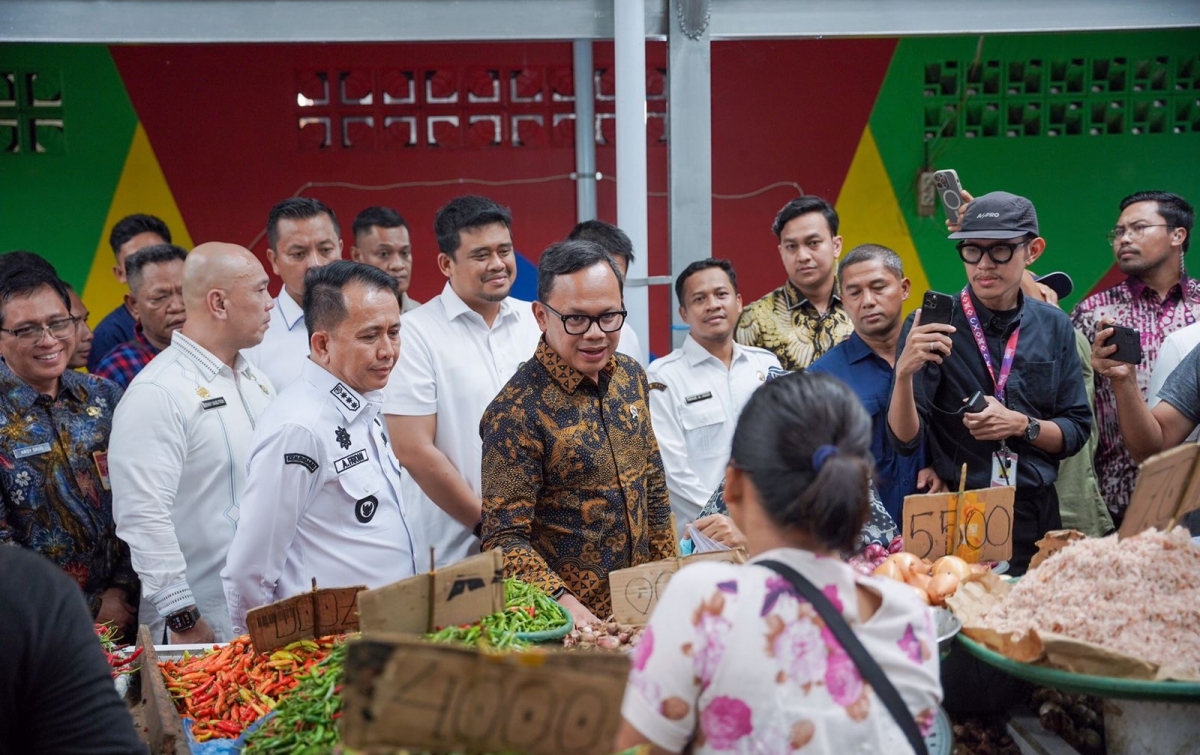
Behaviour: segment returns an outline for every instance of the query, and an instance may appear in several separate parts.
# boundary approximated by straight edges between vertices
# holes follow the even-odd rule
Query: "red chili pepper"
[[[115,668],[127,665],[142,655],[145,647],[140,647],[135,650],[136,651],[124,659],[114,660],[114,656],[110,656],[110,664]]]

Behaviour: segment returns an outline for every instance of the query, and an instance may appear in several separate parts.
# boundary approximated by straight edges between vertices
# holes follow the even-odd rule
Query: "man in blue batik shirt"
[[[136,618],[139,587],[127,547],[115,535],[106,457],[113,412],[122,392],[115,383],[66,369],[74,351],[77,331],[66,286],[49,267],[12,265],[0,272],[0,413],[0,544],[14,544],[35,550],[56,563],[79,584],[95,621],[130,630]]]
[[[896,347],[903,324],[903,304],[910,292],[910,281],[905,277],[899,256],[888,247],[865,243],[853,249],[840,263],[838,273],[842,300],[855,329],[851,336],[815,362],[810,370],[830,374],[847,384],[858,396],[873,420],[872,449],[876,467],[873,481],[884,507],[895,522],[901,522],[904,497],[918,492],[933,493],[944,490],[944,485],[931,468],[926,468],[926,455],[923,449],[910,456],[903,456],[891,446],[887,428],[887,415],[896,356]]]

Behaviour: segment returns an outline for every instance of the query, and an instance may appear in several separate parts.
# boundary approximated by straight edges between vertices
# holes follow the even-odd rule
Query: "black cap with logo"
[[[951,234],[949,239],[1010,239],[1030,233],[1039,235],[1038,221],[1034,205],[1026,198],[1005,192],[998,191],[986,194],[973,200],[968,206],[959,231]]]

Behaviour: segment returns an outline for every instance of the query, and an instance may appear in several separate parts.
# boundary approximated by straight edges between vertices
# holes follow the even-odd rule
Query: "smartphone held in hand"
[[[959,210],[964,203],[961,184],[955,170],[951,169],[935,171],[933,178],[936,190],[948,219],[955,224],[959,221]]]
[[[952,296],[933,291],[927,291],[924,296],[921,312],[920,325],[936,324],[950,324],[952,318],[954,301]]]
[[[1117,346],[1116,352],[1109,356],[1109,359],[1133,365],[1140,364],[1143,356],[1141,347],[1140,334],[1137,330],[1128,327],[1112,324],[1113,334],[1107,339],[1107,344]]]

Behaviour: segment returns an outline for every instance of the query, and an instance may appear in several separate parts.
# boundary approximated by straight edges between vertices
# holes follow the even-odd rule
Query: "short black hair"
[[[781,240],[782,231],[787,224],[799,216],[814,212],[820,212],[826,220],[832,237],[838,234],[839,220],[836,210],[824,199],[809,194],[792,200],[788,203],[777,213],[772,226],[772,233]]]
[[[276,204],[269,212],[267,224],[267,233],[269,248],[275,251],[279,238],[278,225],[281,220],[305,220],[324,214],[330,218],[336,235],[340,238],[340,226],[333,210],[318,199],[305,197],[291,197]]]
[[[705,269],[718,268],[724,271],[728,276],[735,294],[738,292],[737,275],[730,260],[714,258],[707,258],[690,263],[677,277],[674,284],[676,296],[680,306],[684,306],[684,292],[686,280]]]
[[[476,195],[464,195],[455,198],[439,209],[435,217],[434,228],[440,253],[453,258],[461,243],[460,231],[471,230],[502,223],[511,233],[512,219],[510,210],[488,198]]]
[[[870,505],[869,480],[874,466],[870,449],[872,422],[857,395],[843,382],[825,373],[806,371],[787,374],[769,381],[754,391],[740,415],[733,435],[730,464],[743,470],[756,487],[764,512],[780,528],[801,530],[830,549],[850,551],[866,521]]]
[[[162,264],[174,261],[185,261],[187,254],[186,250],[176,245],[170,244],[161,244],[142,248],[128,258],[126,262],[126,278],[131,291],[135,291],[139,288],[145,267],[154,264]]]
[[[30,295],[44,286],[51,288],[61,299],[67,312],[71,310],[69,294],[66,285],[57,275],[51,267],[32,264],[13,265],[0,266],[0,326],[4,325],[4,309],[9,301],[17,297]]]
[[[1187,200],[1177,194],[1161,191],[1140,191],[1125,197],[1119,205],[1122,212],[1133,204],[1149,201],[1155,202],[1158,208],[1158,212],[1172,228],[1183,228],[1187,232],[1181,249],[1185,253],[1189,250],[1195,214],[1193,207]]]
[[[554,281],[558,276],[571,274],[598,264],[607,264],[616,276],[620,292],[623,298],[623,279],[611,255],[602,247],[594,242],[581,239],[559,241],[547,248],[540,257],[538,267],[537,295],[540,302],[545,303],[552,291]]]
[[[359,236],[369,234],[371,227],[391,228],[408,227],[407,223],[397,211],[389,207],[373,206],[364,209],[357,215],[353,223],[353,233],[356,240]]]
[[[844,270],[853,265],[873,261],[882,262],[885,268],[900,280],[904,278],[903,264],[901,259],[895,251],[883,245],[867,243],[856,246],[840,261],[838,268],[838,278],[840,282],[844,274]]]
[[[623,258],[631,265],[635,258],[633,245],[628,235],[615,225],[599,220],[587,220],[576,225],[568,236],[568,240],[584,239],[598,244],[609,253]]]
[[[152,215],[139,213],[130,215],[123,218],[114,225],[110,233],[109,242],[114,254],[119,257],[120,247],[139,234],[149,232],[157,234],[167,243],[172,243],[172,238],[169,228],[162,219]]]
[[[373,290],[387,290],[399,299],[399,293],[397,281],[386,273],[372,266],[347,260],[338,260],[323,266],[310,268],[305,275],[305,291],[303,299],[304,320],[309,338],[319,330],[330,331],[337,328],[346,318],[348,313],[343,289],[356,281]]]
[[[46,260],[38,254],[25,250],[14,250],[0,255],[0,269],[6,270],[12,268],[29,266],[46,270],[57,277],[57,273],[54,267]]]

